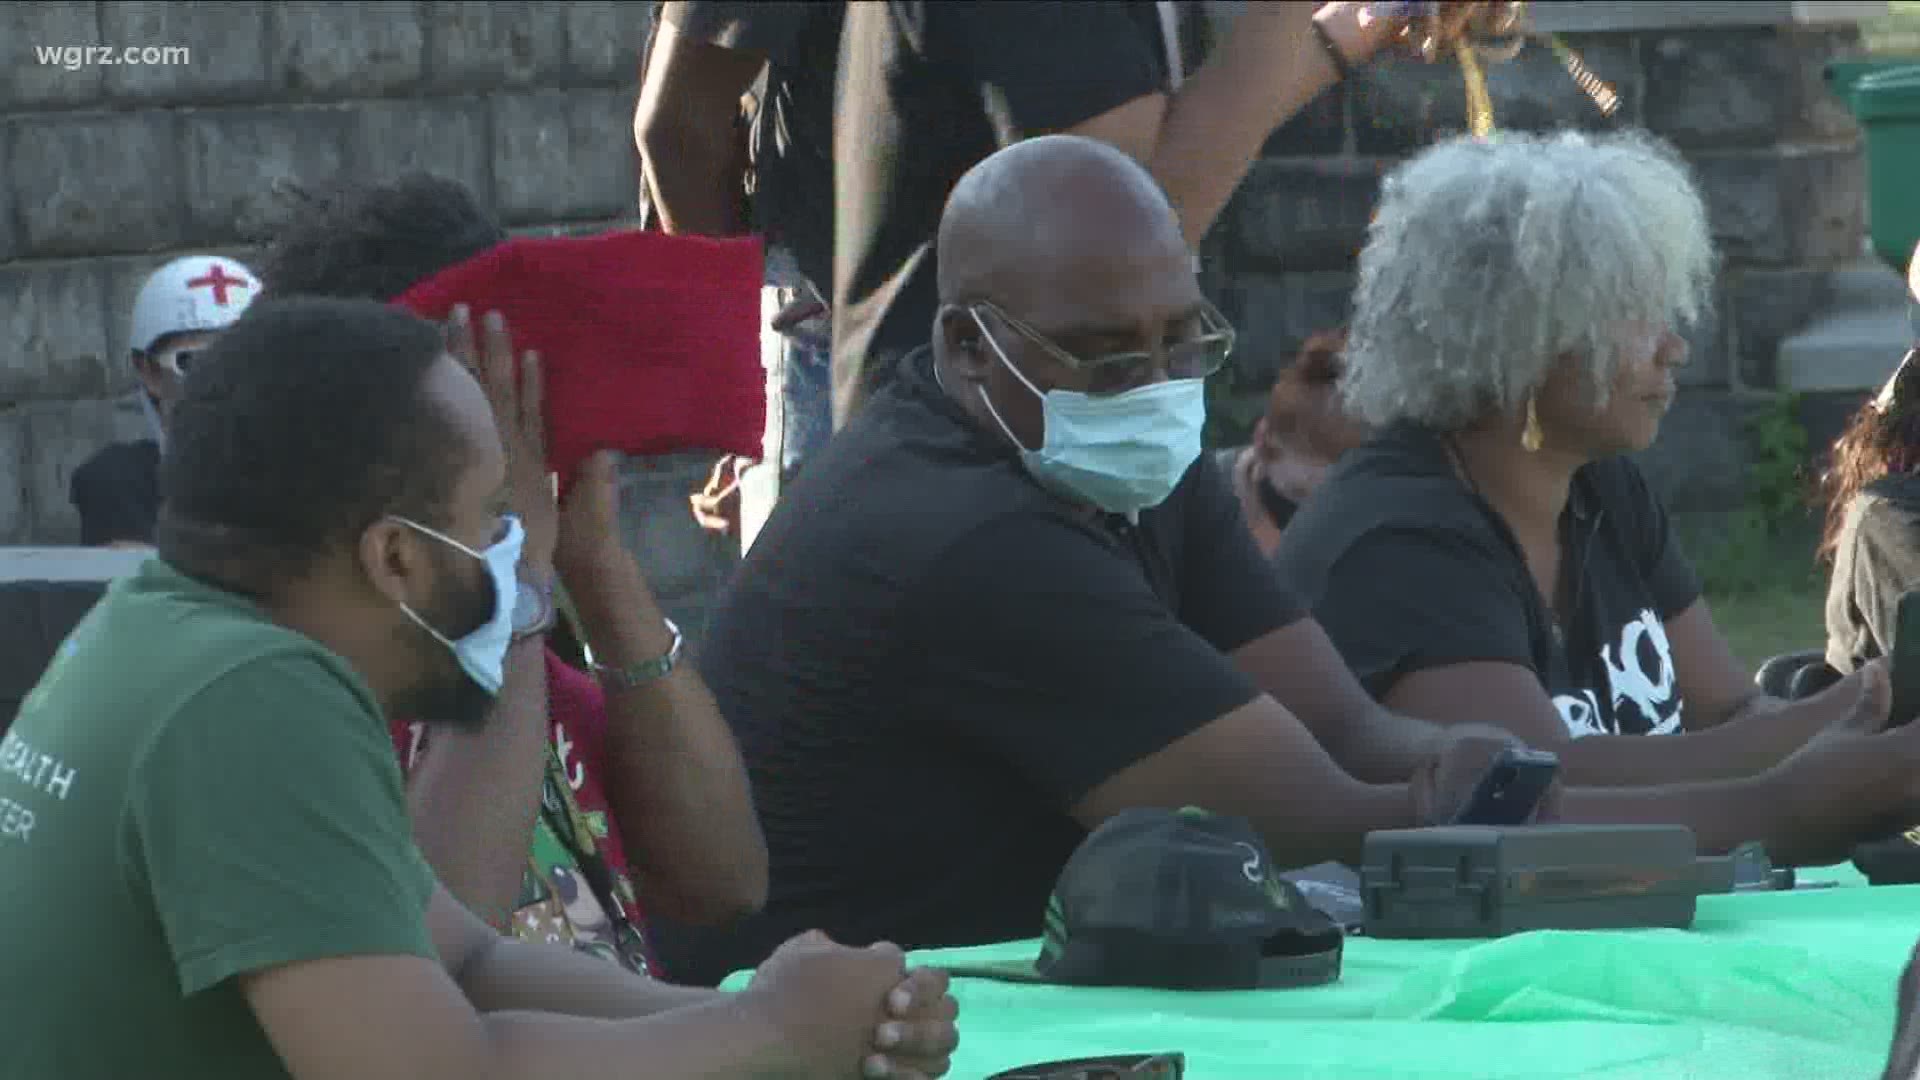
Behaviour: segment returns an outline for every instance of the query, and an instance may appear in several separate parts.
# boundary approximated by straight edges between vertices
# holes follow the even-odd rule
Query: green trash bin
[[[1848,104],[1865,134],[1870,232],[1874,252],[1903,276],[1908,272],[1908,262],[1920,240],[1920,65],[1906,65],[1863,75],[1853,84]]]

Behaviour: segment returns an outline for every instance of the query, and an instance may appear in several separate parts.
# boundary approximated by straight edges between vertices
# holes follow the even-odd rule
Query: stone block
[[[1387,162],[1365,159],[1276,159],[1256,162],[1222,215],[1238,254],[1256,269],[1273,271],[1345,270],[1351,267],[1363,241]]]
[[[269,87],[265,4],[248,0],[206,5],[143,0],[100,5],[101,41],[121,52],[120,61],[104,69],[104,92],[117,102],[192,103],[258,100]]]
[[[547,90],[492,98],[493,191],[498,213],[504,221],[514,224],[616,217],[630,207],[637,186],[638,160],[632,140],[622,136],[630,121],[632,102],[629,93],[616,90],[581,90],[569,92]]]
[[[1277,157],[1336,154],[1346,150],[1349,103],[1349,88],[1345,83],[1326,89],[1291,119],[1271,134],[1262,148],[1262,156]]]
[[[1685,148],[1721,148],[1770,145],[1776,141],[1791,108],[1796,70],[1794,51],[1785,37],[1773,28],[1682,31],[1658,35],[1644,42],[1648,89],[1645,105],[1645,126]]]
[[[1738,509],[1744,498],[1744,476],[1749,456],[1746,424],[1756,407],[1753,396],[1702,389],[1681,389],[1652,447],[1637,457],[1651,484],[1669,506],[1694,511]]]
[[[356,177],[373,182],[388,180],[422,168],[465,185],[485,205],[492,203],[491,168],[488,152],[488,118],[486,105],[477,98],[443,98],[364,103],[358,107],[356,116],[357,146],[354,157]]]
[[[27,4],[0,4],[0,81],[0,113],[29,110],[42,107],[67,107],[91,103],[102,94],[104,67],[87,62],[91,55],[85,51],[102,43],[99,3],[70,1]]]
[[[1723,256],[1733,262],[1774,266],[1810,262],[1838,263],[1858,257],[1865,228],[1865,163],[1859,148],[1812,148],[1715,152],[1692,155],[1692,165],[1708,209],[1715,241]]]
[[[637,84],[641,57],[649,30],[652,5],[604,0],[577,0],[563,6],[566,32],[566,51],[565,78],[569,82],[631,86]]]
[[[25,406],[10,408],[0,406],[0,546],[16,546],[28,544],[32,535],[32,522],[27,493],[28,481]]]
[[[428,63],[428,78],[434,89],[479,92],[534,85],[559,72],[567,61],[566,23],[548,6],[519,0],[481,4],[435,0],[426,4]]]
[[[177,119],[171,112],[153,111],[100,116],[45,115],[15,120],[10,148],[11,184],[21,233],[18,251],[33,257],[152,250],[181,243],[184,223],[177,212],[181,187]]]
[[[1777,352],[1777,384],[1785,391],[1875,391],[1883,384],[1914,340],[1906,304],[1890,308],[1843,311],[1825,315],[1780,342]]]
[[[426,74],[426,38],[418,5],[368,2],[316,2],[312,0],[289,0],[272,6],[269,33],[272,76],[278,91],[309,102],[319,98],[364,97],[388,94],[419,86]]]
[[[1567,43],[1593,72],[1612,87],[1621,101],[1613,114],[1605,114],[1575,81],[1549,47],[1529,43],[1512,61],[1484,66],[1496,124],[1499,128],[1536,131],[1571,127],[1592,130],[1610,129],[1633,123],[1639,115],[1644,88],[1634,41],[1623,34],[1568,35]],[[1457,64],[1450,61],[1429,64],[1408,58],[1389,58],[1356,72],[1353,82],[1353,126],[1358,154],[1399,155],[1466,129],[1467,119],[1463,76]]]
[[[1741,386],[1756,389],[1778,389],[1777,357],[1782,342],[1806,326],[1810,320],[1830,306],[1832,276],[1825,270],[1800,268],[1784,269],[1734,268],[1725,275],[1725,317],[1729,325],[1735,372]]]
[[[1788,27],[1781,30],[1782,38],[1793,58],[1789,103],[1781,130],[1781,141],[1850,141],[1859,137],[1860,130],[1847,103],[1834,94],[1826,82],[1825,67],[1832,60],[1861,58],[1865,52],[1858,26],[1831,28]]]
[[[1229,384],[1236,391],[1264,394],[1280,371],[1290,363],[1309,335],[1345,324],[1350,316],[1354,276],[1348,272],[1283,274],[1240,273],[1226,287],[1220,299],[1221,310],[1239,333],[1234,356],[1230,362]]]
[[[195,235],[213,243],[264,237],[285,217],[286,205],[272,190],[277,180],[290,179],[308,188],[325,187],[346,173],[354,121],[352,109],[323,106],[227,110],[194,114],[186,120],[186,200]]]
[[[79,520],[69,498],[71,473],[106,444],[149,436],[145,421],[135,398],[124,396],[120,398],[41,402],[18,409],[25,423],[24,483],[30,534],[26,541],[39,545],[76,544],[79,538]]]
[[[11,346],[0,352],[0,405],[51,397],[81,397],[103,393],[108,382],[104,369],[108,345],[103,271],[89,261],[21,265],[0,269],[0,338]]]

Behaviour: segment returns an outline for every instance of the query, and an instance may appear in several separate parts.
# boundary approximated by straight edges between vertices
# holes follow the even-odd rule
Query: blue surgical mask
[[[983,387],[977,388],[991,415],[1019,450],[1023,465],[1038,482],[1064,497],[1090,503],[1108,512],[1133,516],[1166,500],[1201,452],[1205,412],[1205,382],[1196,378],[1172,379],[1105,396],[1053,388],[1042,393],[1007,357],[976,314],[972,315],[986,342],[1011,373],[1042,401],[1044,435],[1039,450],[1026,449],[1006,425]]]
[[[512,640],[512,619],[519,585],[518,564],[525,537],[519,518],[508,516],[506,534],[483,551],[477,551],[438,531],[396,514],[392,519],[480,561],[486,566],[493,590],[493,611],[481,626],[457,640],[451,640],[403,602],[401,609],[409,618],[451,651],[464,672],[488,693],[497,695],[504,681],[504,659]]]

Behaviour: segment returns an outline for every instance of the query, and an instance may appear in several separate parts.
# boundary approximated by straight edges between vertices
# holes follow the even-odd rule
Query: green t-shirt
[[[7,1077],[116,1080],[132,1077],[257,1080],[287,1075],[240,991],[236,976],[297,961],[347,955],[435,955],[423,918],[435,879],[411,840],[400,775],[378,701],[346,663],[313,640],[273,623],[251,602],[200,584],[152,559],[135,575],[116,583],[62,646],[0,746],[0,1024],[0,1069]]]

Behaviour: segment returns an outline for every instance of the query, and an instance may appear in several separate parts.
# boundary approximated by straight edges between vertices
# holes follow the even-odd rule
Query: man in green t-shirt
[[[906,973],[896,949],[846,949],[815,937],[789,943],[739,995],[661,986],[571,951],[503,940],[446,894],[414,847],[385,717],[396,712],[481,723],[514,625],[515,565],[525,533],[506,510],[506,463],[496,419],[523,423],[509,362],[477,363],[461,316],[450,354],[437,327],[377,303],[295,299],[259,304],[205,353],[174,412],[155,560],[114,587],[64,644],[0,745],[0,923],[8,928],[7,964],[0,966],[1,1070],[7,1077],[106,1080],[132,1076],[321,1080],[465,1080],[470,1077],[939,1075],[953,1046],[953,1004],[938,973]]]

